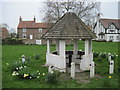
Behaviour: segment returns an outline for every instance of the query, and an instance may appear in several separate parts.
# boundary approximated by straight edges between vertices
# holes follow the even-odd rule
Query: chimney
[[[101,17],[100,13],[98,13],[97,17],[97,21],[99,21]]]
[[[36,19],[34,14],[34,22],[36,22]]]
[[[20,15],[19,22],[23,21],[22,20],[21,16]]]

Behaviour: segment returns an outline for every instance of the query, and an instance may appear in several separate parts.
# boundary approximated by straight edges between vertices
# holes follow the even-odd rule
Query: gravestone
[[[26,56],[22,55],[22,64],[25,64],[25,57]]]
[[[53,66],[50,65],[48,69],[49,70],[47,71],[51,73],[53,70]]]
[[[95,73],[95,72],[94,69],[95,71],[95,66],[94,62],[91,62],[90,67],[90,78],[93,78]]]
[[[109,74],[113,74],[114,70],[114,61],[112,60],[110,61],[109,70]]]
[[[71,78],[74,79],[75,77],[75,62],[72,62],[71,65]]]
[[[111,59],[111,55],[112,54],[108,53],[108,60],[110,63]]]

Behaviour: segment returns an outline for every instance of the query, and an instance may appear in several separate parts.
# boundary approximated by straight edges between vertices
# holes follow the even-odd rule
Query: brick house
[[[0,39],[5,39],[10,37],[8,30],[6,27],[1,27],[0,30]]]
[[[47,42],[45,40],[41,40],[41,36],[45,33],[46,33],[49,28],[54,24],[50,23],[36,23],[36,18],[34,17],[35,18],[31,21],[23,21],[21,17],[19,19],[19,23],[17,28],[18,32],[18,35],[19,39],[23,39],[26,45],[27,44],[44,44]]]

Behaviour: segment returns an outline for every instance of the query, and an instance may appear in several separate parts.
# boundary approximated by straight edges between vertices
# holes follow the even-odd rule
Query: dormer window
[[[108,28],[113,29],[114,29],[114,26],[112,25]]]
[[[110,33],[114,33],[116,31],[114,30],[110,30]]]
[[[21,29],[24,31],[22,32],[26,32],[26,28]]]
[[[42,28],[39,28],[39,32],[42,32]]]

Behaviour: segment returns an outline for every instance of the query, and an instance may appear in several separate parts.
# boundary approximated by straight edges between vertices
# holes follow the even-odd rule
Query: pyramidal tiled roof
[[[89,39],[96,38],[96,35],[91,31],[93,30],[89,30],[91,29],[86,25],[85,24],[76,14],[71,12],[69,12],[65,13],[52,27],[42,36],[42,38],[47,39]]]

